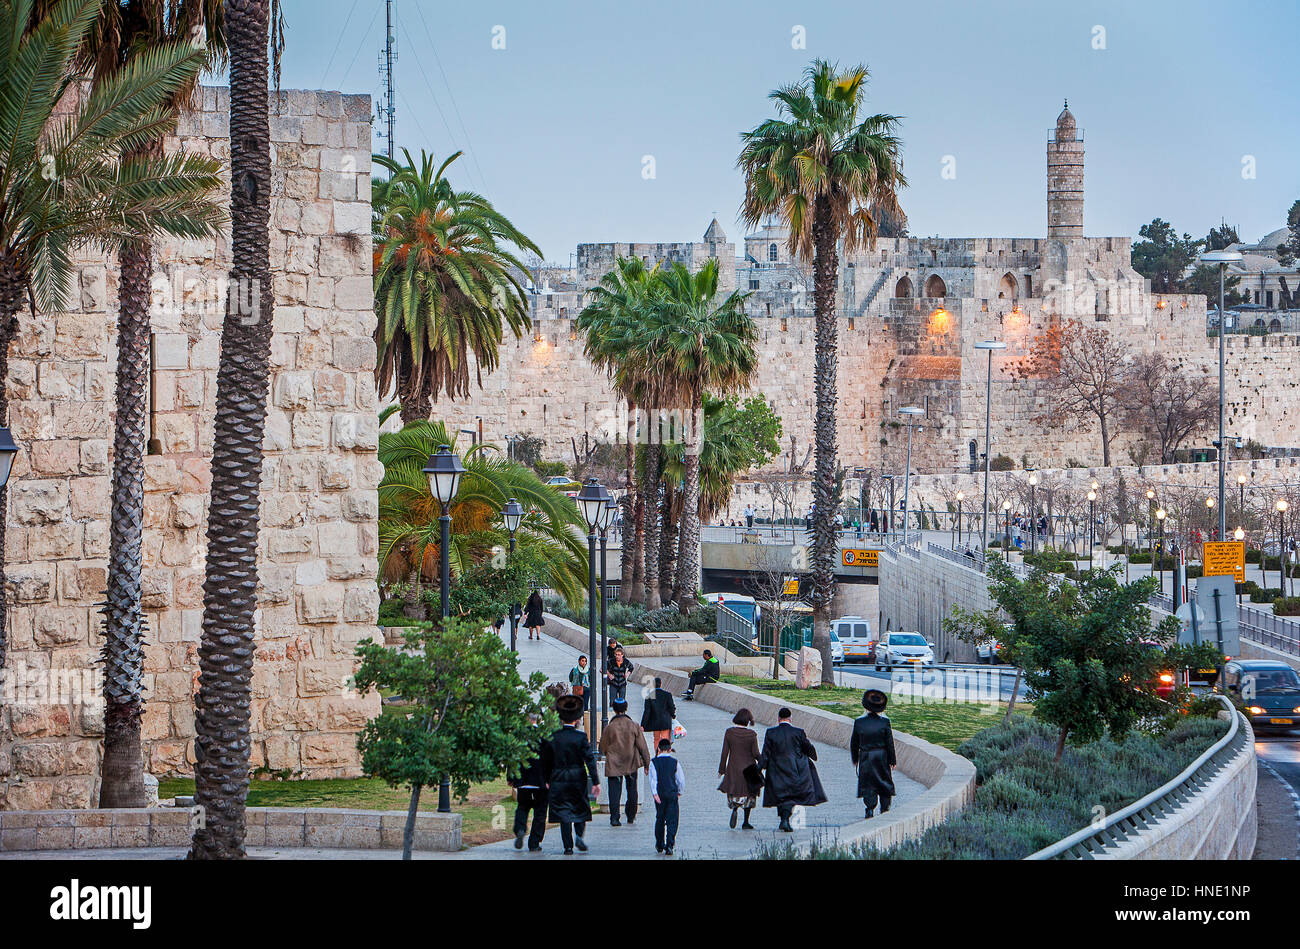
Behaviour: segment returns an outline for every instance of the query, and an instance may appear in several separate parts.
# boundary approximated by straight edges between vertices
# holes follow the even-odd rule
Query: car
[[[875,650],[870,621],[860,616],[843,616],[832,621],[831,628],[841,643],[845,662],[872,662]]]
[[[830,630],[831,651],[832,664],[838,663],[842,663],[846,660],[842,643],[833,625]],[[811,647],[813,634],[810,626],[805,632],[804,639],[804,645]]]
[[[1178,682],[1178,675],[1175,670],[1162,664],[1154,682],[1156,696],[1167,701],[1173,694]],[[1152,651],[1164,654],[1165,648],[1158,643],[1150,641],[1144,641],[1143,646]]]
[[[1002,644],[996,637],[990,637],[977,643],[976,648],[977,661],[994,665],[1003,661],[1001,654]],[[1012,624],[1006,623],[1003,628],[1012,629]]]
[[[1252,660],[1238,659],[1226,663],[1224,671],[1225,686],[1229,694],[1242,703],[1253,728],[1257,731],[1300,728],[1300,674],[1284,662],[1272,660]]]
[[[580,484],[572,479],[564,476],[552,476],[545,481],[545,484],[561,489],[563,494],[570,499],[576,499],[581,488]]]
[[[897,665],[908,666],[931,666],[935,663],[933,645],[917,632],[897,631],[884,633],[876,646],[876,653],[873,661],[876,671],[888,670]]]

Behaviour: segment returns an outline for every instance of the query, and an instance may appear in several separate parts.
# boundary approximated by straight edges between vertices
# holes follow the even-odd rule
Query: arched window
[[[931,298],[947,297],[946,285],[940,276],[936,274],[930,277],[926,282],[924,296]]]
[[[1018,284],[1013,274],[1008,272],[1003,275],[1000,281],[998,288],[998,297],[1014,299],[1018,298]]]
[[[912,285],[910,280],[907,276],[903,276],[896,284],[894,295],[897,298],[910,298],[912,295]]]
[[[778,247],[776,243],[769,244],[768,255],[769,262],[776,262],[778,259]]]

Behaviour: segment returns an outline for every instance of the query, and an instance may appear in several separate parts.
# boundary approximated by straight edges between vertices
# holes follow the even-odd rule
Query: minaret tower
[[[1069,110],[1067,99],[1064,109],[1057,118],[1054,135],[1047,145],[1048,223],[1047,238],[1065,240],[1083,237],[1084,171],[1084,149],[1083,136],[1078,132],[1075,118]]]

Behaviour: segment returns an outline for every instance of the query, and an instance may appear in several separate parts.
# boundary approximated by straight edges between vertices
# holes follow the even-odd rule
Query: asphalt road
[[[1273,812],[1266,816],[1263,811],[1264,795],[1261,786],[1261,836],[1266,832],[1277,835],[1279,839],[1261,840],[1261,850],[1267,849],[1269,855],[1293,859],[1300,858],[1300,728],[1286,732],[1257,734],[1255,748],[1261,767],[1261,782],[1267,773],[1280,779],[1289,795],[1290,801],[1279,800],[1269,809]],[[1292,856],[1291,846],[1295,848]]]

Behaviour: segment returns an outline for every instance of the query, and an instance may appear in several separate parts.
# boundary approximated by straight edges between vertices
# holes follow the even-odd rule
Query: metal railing
[[[1251,731],[1241,726],[1245,719],[1225,696],[1215,695],[1231,714],[1228,731],[1179,774],[1164,785],[1107,818],[1100,827],[1090,826],[1028,856],[1026,860],[1067,859],[1093,859],[1116,847],[1183,806],[1215,777],[1248,745]]]
[[[1237,604],[1237,614],[1240,637],[1249,641],[1291,655],[1300,656],[1300,625],[1285,618],[1244,605]],[[1167,594],[1153,594],[1149,599],[1149,605],[1166,613],[1173,614],[1175,610],[1172,596]]]

